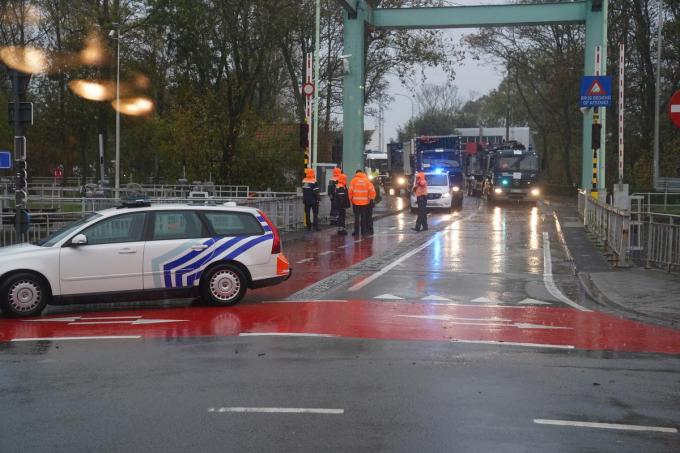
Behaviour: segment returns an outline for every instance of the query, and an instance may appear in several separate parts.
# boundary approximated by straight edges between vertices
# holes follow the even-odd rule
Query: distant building
[[[506,127],[479,127],[477,128],[460,128],[456,129],[457,133],[461,136],[461,141],[463,144],[470,143],[502,143],[506,138]],[[526,147],[533,146],[533,142],[530,129],[529,127],[511,127],[509,130],[509,140],[515,140],[521,143]]]

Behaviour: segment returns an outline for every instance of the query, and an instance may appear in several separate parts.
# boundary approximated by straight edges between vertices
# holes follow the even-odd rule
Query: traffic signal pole
[[[14,146],[14,155],[16,175],[15,184],[15,222],[16,242],[19,243],[23,242],[23,232],[22,224],[23,212],[27,205],[28,190],[27,183],[26,144],[26,139],[24,135],[24,122],[30,125],[30,120],[22,117],[22,103],[26,96],[26,92],[31,75],[22,73],[16,70],[11,70],[11,74],[13,98],[13,106]]]

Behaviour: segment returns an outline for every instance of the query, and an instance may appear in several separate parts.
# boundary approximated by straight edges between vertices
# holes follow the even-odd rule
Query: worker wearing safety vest
[[[314,173],[314,169],[310,168],[305,168],[305,177],[302,181],[303,202],[304,204],[305,222],[307,230],[311,230],[313,225],[315,231],[319,231],[318,220],[318,215],[320,195],[319,187]],[[312,221],[311,216],[312,212],[314,216]]]
[[[427,181],[423,172],[417,172],[414,184],[412,189],[416,197],[417,201],[418,216],[417,217],[415,228],[411,228],[418,232],[422,230],[424,231],[428,230],[427,217],[427,198],[428,192]]]
[[[329,223],[332,225],[336,225],[338,216],[337,205],[335,197],[336,187],[337,189],[338,178],[342,173],[340,167],[335,167],[332,172],[332,176],[329,181],[327,189],[327,193],[331,204],[331,207],[329,217]]]
[[[335,191],[336,203],[336,207],[338,215],[337,222],[338,230],[338,234],[343,235],[347,235],[346,226],[346,209],[350,207],[347,185],[347,176],[343,174],[338,175],[337,185]]]
[[[372,200],[374,200],[376,195],[375,189],[364,172],[357,170],[354,177],[350,183],[348,194],[349,200],[353,204],[355,220],[353,237],[359,235],[360,229],[362,235],[369,235],[367,219],[368,207]]]

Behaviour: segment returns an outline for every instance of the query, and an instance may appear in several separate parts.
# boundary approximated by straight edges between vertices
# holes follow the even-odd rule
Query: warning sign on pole
[[[612,80],[611,76],[584,76],[581,81],[580,96],[580,107],[610,107],[612,103]]]

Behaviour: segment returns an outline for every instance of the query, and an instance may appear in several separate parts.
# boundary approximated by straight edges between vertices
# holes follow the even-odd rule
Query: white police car
[[[454,179],[455,177],[441,171],[424,172],[428,187],[427,209],[448,209],[452,211],[455,209],[461,209],[463,205],[463,192],[461,189],[461,184]],[[417,208],[417,199],[414,192],[410,193],[410,206],[411,212],[416,212]]]
[[[93,213],[36,243],[0,248],[0,309],[8,316],[30,316],[39,314],[48,303],[53,304],[131,300],[159,297],[179,297],[199,295],[207,302],[223,306],[235,305],[244,296],[246,289],[274,285],[289,278],[291,271],[287,260],[281,251],[281,240],[277,228],[261,211],[251,208],[231,206],[152,205],[140,203],[136,205]]]

